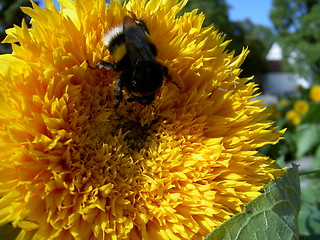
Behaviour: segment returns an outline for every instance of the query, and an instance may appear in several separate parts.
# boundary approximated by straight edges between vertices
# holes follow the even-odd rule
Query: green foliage
[[[297,144],[297,148],[296,157],[300,158],[306,155],[311,152],[312,152],[312,150],[319,146],[320,140],[320,124],[314,123],[304,123],[306,124],[301,124],[297,126],[296,139],[298,140],[296,144]]]
[[[299,234],[298,227],[298,215],[300,208],[300,188],[297,165],[293,165],[293,169],[289,169],[288,173],[266,185],[264,189],[264,193],[246,205],[244,212],[238,214],[226,221],[205,238],[205,240],[257,240],[255,239],[264,240],[270,239],[277,240],[281,240],[298,239]]]
[[[262,148],[263,153],[274,159],[278,159],[281,155],[288,161],[306,156],[314,155],[319,150],[320,152],[320,102],[312,101],[309,97],[310,93],[310,89],[301,89],[300,95],[295,97],[285,96],[281,98],[278,105],[269,106],[270,116],[271,119],[276,121],[275,125],[279,126],[279,129],[287,128],[283,140],[275,146],[270,146],[266,148]],[[305,107],[305,113],[298,112],[301,105]],[[289,116],[292,112],[295,114],[293,118]]]
[[[320,239],[320,202],[319,198],[320,190],[320,186],[319,182],[320,174],[319,170],[320,168],[320,148],[318,148],[315,154],[312,162],[310,168],[312,170],[306,173],[301,176],[302,194],[302,202],[301,209],[299,217],[299,227],[301,236],[301,239]]]
[[[309,76],[311,71],[313,79],[320,82],[320,20],[319,16],[320,8],[320,0],[273,0],[273,8],[270,14],[271,19],[279,36],[278,39],[283,48],[284,54],[284,59],[289,59],[293,60],[293,63],[287,63],[287,70],[296,71],[302,75]]]
[[[21,25],[21,22],[23,18],[27,18],[27,16],[21,11],[20,6],[31,6],[31,2],[28,0],[0,0],[0,42],[4,39],[6,35],[4,31],[5,29],[13,27],[14,24],[19,25]],[[9,53],[11,50],[10,44],[1,44],[0,47],[0,53]]]
[[[320,189],[319,180],[319,176],[315,179],[302,179],[302,181],[306,181],[306,185],[302,189],[302,197],[303,201],[302,202],[301,209],[299,217],[299,225],[300,233],[302,237],[301,239],[320,239],[320,210],[319,195]]]
[[[302,200],[301,211],[299,217],[299,229],[302,236],[300,239],[320,239],[320,183],[319,185],[320,171],[320,100],[318,90],[320,90],[320,85],[315,85],[310,89],[301,89],[300,94],[294,97],[285,96],[280,100],[278,105],[269,107],[271,114],[271,119],[276,120],[276,124],[281,128],[287,128],[284,138],[280,143],[275,146],[261,149],[266,155],[270,156],[284,167],[287,161],[293,161],[299,163],[304,172],[301,173],[301,183]],[[292,112],[297,113],[289,117]],[[317,91],[312,91],[317,89]]]

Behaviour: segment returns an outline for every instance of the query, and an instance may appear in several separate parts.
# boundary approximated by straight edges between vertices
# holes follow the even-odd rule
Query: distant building
[[[262,77],[261,82],[262,92],[268,94],[277,95],[275,96],[280,96],[286,93],[296,93],[299,86],[306,88],[310,88],[310,81],[300,76],[296,73],[288,72],[283,72],[283,58],[282,49],[280,45],[276,42],[272,44],[272,45],[266,57],[267,62],[268,66],[268,72]],[[292,58],[288,61],[292,64],[294,64],[294,57],[298,54],[293,51]]]
[[[269,72],[281,72],[282,68],[282,62],[283,58],[282,49],[279,44],[275,42],[276,43],[273,43],[266,56],[266,59],[268,64],[268,68]]]

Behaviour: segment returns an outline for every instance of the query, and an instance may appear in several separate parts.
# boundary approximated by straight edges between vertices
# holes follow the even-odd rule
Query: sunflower
[[[103,0],[92,1],[82,0],[61,0],[62,7],[58,11],[50,0],[46,0],[46,8],[42,9],[33,3],[33,8],[22,8],[31,18],[32,28],[28,29],[25,23],[7,30],[6,43],[12,43],[13,53],[0,56],[1,67],[0,72],[0,139],[2,156],[0,162],[1,206],[0,225],[8,224],[21,228],[19,239],[200,239],[233,215],[242,211],[244,205],[259,195],[260,188],[274,178],[282,174],[282,170],[271,168],[272,160],[255,150],[264,145],[277,143],[283,133],[271,127],[272,122],[266,120],[267,114],[259,101],[254,100],[256,85],[245,78],[240,78],[240,66],[249,52],[245,48],[239,56],[225,50],[228,42],[213,26],[201,27],[205,17],[196,10],[177,16],[187,1],[130,1],[124,5],[112,0],[108,6]],[[169,81],[165,81],[152,104],[144,106],[136,102],[121,102],[118,110],[113,107],[116,77],[120,74],[112,70],[94,70],[87,65],[95,66],[99,60],[114,61],[108,50],[103,43],[105,33],[112,28],[121,24],[124,16],[133,13],[139,18],[143,18],[149,30],[151,38],[158,50],[157,61],[168,68],[170,74],[179,87]]]

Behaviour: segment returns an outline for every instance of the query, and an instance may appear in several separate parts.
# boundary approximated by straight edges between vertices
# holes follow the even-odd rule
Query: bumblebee
[[[115,99],[113,107],[118,108],[120,103],[123,99],[123,90],[127,91],[130,95],[126,100],[129,102],[136,101],[143,105],[147,105],[153,102],[157,93],[163,84],[163,76],[164,76],[180,88],[172,79],[168,72],[168,68],[164,66],[155,60],[157,53],[156,47],[151,41],[148,29],[142,19],[137,20],[133,15],[134,19],[126,15],[123,20],[123,24],[112,29],[105,35],[104,43],[115,60],[115,62],[99,61],[96,68],[101,69],[116,70],[114,71],[121,72],[115,84],[116,89],[114,95]]]

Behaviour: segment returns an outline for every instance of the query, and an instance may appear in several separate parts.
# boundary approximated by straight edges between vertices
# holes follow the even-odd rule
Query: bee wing
[[[134,63],[140,60],[146,60],[146,61],[155,59],[151,49],[150,44],[146,36],[146,34],[144,30],[130,17],[129,16],[125,16],[123,22],[123,27],[126,47],[132,63]]]

